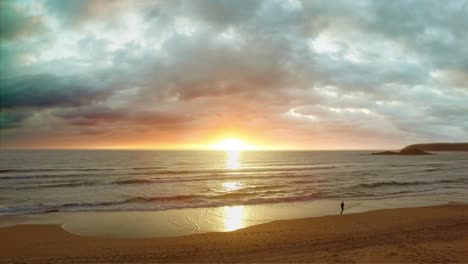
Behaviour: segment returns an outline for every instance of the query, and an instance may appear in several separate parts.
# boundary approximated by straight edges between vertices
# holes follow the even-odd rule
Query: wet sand
[[[276,221],[230,232],[198,234],[180,237],[132,239],[102,238],[79,236],[68,233],[58,225],[22,225],[0,228],[0,263],[14,262],[43,263],[156,262],[349,262],[422,262],[427,263],[468,262],[468,205],[450,204],[448,205],[415,208],[387,209],[354,214],[317,217],[304,219]]]

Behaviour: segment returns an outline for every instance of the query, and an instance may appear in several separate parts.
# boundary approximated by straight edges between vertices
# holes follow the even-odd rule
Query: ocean
[[[283,203],[305,201],[335,200],[340,201],[394,199],[405,197],[418,197],[445,202],[468,202],[468,152],[440,152],[436,155],[422,156],[369,156],[370,151],[175,151],[73,150],[1,150],[0,155],[0,215],[14,215],[44,213],[49,212],[156,211],[180,208],[203,208],[227,206]]]

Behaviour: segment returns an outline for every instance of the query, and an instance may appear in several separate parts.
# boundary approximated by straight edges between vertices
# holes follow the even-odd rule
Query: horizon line
[[[217,152],[230,151],[232,150],[215,149],[211,149],[179,148],[119,148],[1,148],[0,146],[0,151],[5,150],[19,150],[28,151],[48,150],[52,151],[69,150],[75,151],[86,150],[93,151],[91,150],[100,151],[204,151]],[[393,148],[374,148],[336,149],[310,149],[288,148],[274,148],[270,149],[233,149],[232,151],[246,152],[269,151],[369,151],[395,149]]]

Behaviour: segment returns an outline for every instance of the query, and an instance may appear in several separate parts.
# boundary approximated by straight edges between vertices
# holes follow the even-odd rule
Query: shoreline
[[[65,231],[58,225],[22,224],[0,228],[0,263],[17,262],[43,262],[52,263],[75,262],[87,263],[108,262],[290,262],[468,262],[468,204],[446,204],[445,205],[411,208],[383,209],[344,215],[332,215],[290,220],[280,220],[248,227],[230,232],[214,232],[177,237],[155,238],[107,238],[78,236]]]
[[[0,228],[21,224],[59,224],[68,232],[81,236],[115,238],[141,238],[174,237],[212,232],[228,232],[247,227],[279,220],[290,220],[314,217],[340,215],[340,205],[341,201],[320,199],[322,200],[249,205],[237,205],[216,207],[184,208],[156,211],[101,211],[79,212],[55,212],[38,214],[8,215],[0,216]],[[443,201],[440,196],[436,199],[418,196],[375,200],[355,200],[345,201],[345,209],[344,214],[361,213],[375,210],[414,207],[422,207],[456,203],[465,204],[464,199],[457,201]]]

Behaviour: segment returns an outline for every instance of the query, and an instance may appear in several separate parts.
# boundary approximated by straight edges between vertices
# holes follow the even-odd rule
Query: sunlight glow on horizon
[[[211,145],[211,148],[215,150],[220,150],[231,151],[236,150],[234,151],[247,150],[252,150],[257,149],[257,148],[241,140],[234,138],[228,138],[230,139],[225,139],[215,144]]]
[[[254,150],[259,149],[239,139],[233,138],[228,138],[221,141],[215,144],[211,145],[211,149],[225,151],[227,155],[226,164],[226,169],[236,170],[241,167],[240,161],[240,157],[241,151]]]

